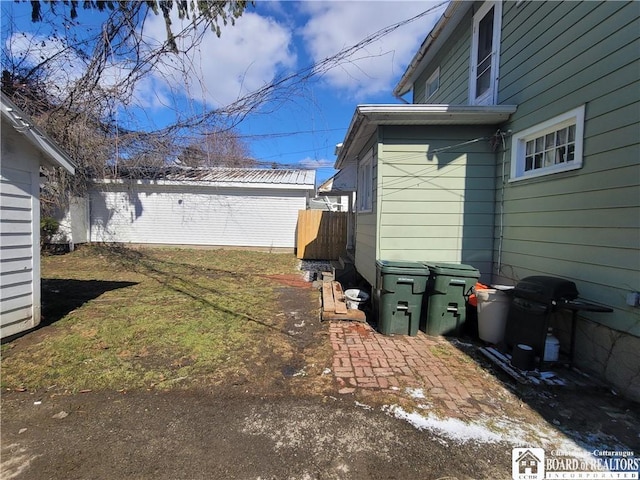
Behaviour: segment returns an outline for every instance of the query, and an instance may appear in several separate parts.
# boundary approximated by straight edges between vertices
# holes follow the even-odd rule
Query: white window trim
[[[358,164],[357,191],[357,209],[358,213],[371,213],[373,210],[373,149],[372,147]]]
[[[440,78],[440,67],[437,67],[436,69],[426,81],[425,84],[425,101],[429,99],[435,95],[439,89],[440,85],[439,76]],[[438,86],[437,87],[432,94],[428,94],[429,89],[429,85],[433,83],[437,78],[438,82]]]
[[[574,170],[581,168],[583,164],[583,151],[585,106],[583,105],[570,111],[555,117],[535,126],[513,134],[512,138],[511,153],[511,169],[510,182],[512,182],[544,176],[552,174]],[[574,156],[574,160],[569,163],[563,163],[525,172],[526,141],[542,136],[572,124],[576,125]]]
[[[502,14],[502,1],[488,1],[483,4],[474,15],[473,20],[472,39],[470,69],[469,80],[469,105],[494,105],[498,103],[498,81],[499,77],[501,26]],[[491,72],[491,86],[486,94],[479,98],[476,98],[476,77],[478,45],[478,25],[491,8],[495,7],[494,11],[493,34],[492,47],[493,45]]]

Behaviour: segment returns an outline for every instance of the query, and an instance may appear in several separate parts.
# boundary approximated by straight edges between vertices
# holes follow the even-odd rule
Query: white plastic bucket
[[[369,295],[365,291],[358,289],[349,289],[344,292],[346,303],[348,309],[359,309],[361,305],[365,303],[369,299]]]
[[[546,337],[545,344],[545,348],[544,352],[543,361],[548,362],[557,362],[559,358],[560,347],[560,343],[558,339],[552,334],[552,330],[550,328]]]
[[[497,344],[503,340],[510,302],[510,297],[502,291],[495,289],[476,289],[478,320],[478,330],[479,338],[484,341],[493,344]]]

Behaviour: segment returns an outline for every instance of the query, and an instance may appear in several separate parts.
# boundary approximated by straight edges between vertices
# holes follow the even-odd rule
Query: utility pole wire
[[[77,185],[89,183],[92,176],[110,166],[116,160],[124,166],[139,165],[164,165],[184,156],[186,149],[203,145],[208,151],[214,138],[227,143],[223,147],[216,147],[206,157],[206,163],[220,162],[219,155],[229,152],[244,156],[242,138],[235,130],[250,114],[272,112],[301,93],[305,83],[353,60],[356,53],[397,30],[430,14],[448,3],[444,1],[412,17],[387,26],[369,35],[357,43],[300,70],[275,78],[271,82],[223,107],[208,109],[179,119],[167,127],[146,129],[136,128],[140,121],[136,117],[140,112],[128,108],[141,82],[166,67],[182,73],[187,78],[191,72],[198,73],[197,65],[189,61],[191,52],[196,51],[212,22],[211,18],[196,17],[184,28],[173,35],[172,42],[150,43],[138,27],[145,25],[149,11],[143,2],[119,2],[122,7],[110,11],[99,32],[91,36],[76,22],[58,34],[52,19],[53,32],[47,39],[58,50],[45,49],[39,43],[43,37],[32,36],[31,53],[50,53],[37,66],[27,65],[24,60],[13,55],[10,44],[2,47],[2,64],[8,74],[3,73],[2,89],[24,109],[59,143],[67,150],[78,164],[80,173],[72,181]],[[57,85],[46,80],[57,74],[65,78],[67,85]],[[178,107],[168,98],[165,104],[179,115]],[[82,74],[75,75],[75,66],[81,62],[83,67]],[[183,48],[176,57],[177,47]],[[53,94],[52,87],[60,90]]]
[[[319,62],[305,67],[295,72],[275,80],[261,88],[244,96],[232,103],[222,108],[210,110],[201,116],[193,116],[158,131],[159,132],[171,132],[192,127],[199,127],[213,117],[227,117],[233,120],[228,128],[233,128],[240,124],[248,115],[262,106],[271,99],[274,94],[284,91],[288,92],[314,77],[323,75],[346,62],[351,62],[350,57],[355,53],[372,43],[386,36],[400,28],[416,21],[433,12],[449,2],[444,1],[414,16],[383,28],[366,37],[356,44],[345,48],[333,55],[325,58]]]

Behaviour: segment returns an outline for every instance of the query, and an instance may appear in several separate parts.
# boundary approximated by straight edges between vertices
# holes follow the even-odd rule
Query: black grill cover
[[[572,300],[578,297],[579,293],[574,282],[556,277],[544,276],[531,276],[525,278],[518,283],[512,292],[514,297],[524,298],[547,304],[551,304],[553,301],[566,300]]]

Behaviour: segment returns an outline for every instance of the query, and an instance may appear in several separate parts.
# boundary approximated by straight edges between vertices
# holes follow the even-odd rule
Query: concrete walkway
[[[442,337],[431,337],[421,332],[414,337],[400,335],[388,337],[377,332],[367,323],[332,322],[329,327],[331,343],[334,351],[333,370],[340,387],[339,393],[344,394],[354,393],[358,389],[388,390],[392,394],[407,389],[421,389],[424,396],[444,410],[447,416],[473,418],[482,413],[491,415],[499,412],[502,408],[497,398],[511,395],[502,385],[465,354],[456,348],[455,344]]]

